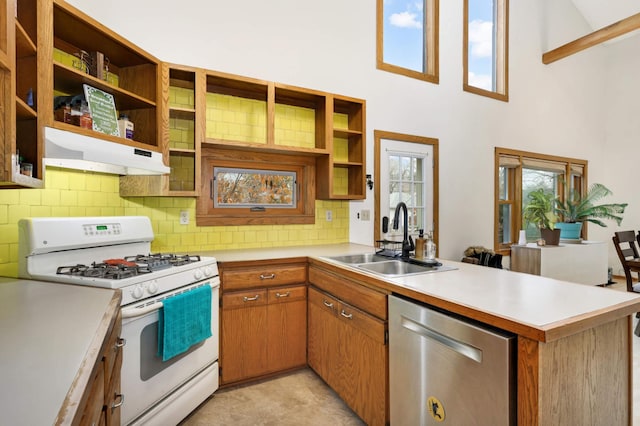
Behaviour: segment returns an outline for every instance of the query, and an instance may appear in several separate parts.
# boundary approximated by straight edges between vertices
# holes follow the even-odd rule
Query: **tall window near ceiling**
[[[435,83],[439,82],[438,71],[438,0],[377,0],[377,68],[383,70]]]
[[[503,101],[508,101],[508,0],[464,0],[464,30],[463,43],[464,47],[463,62],[463,89],[468,92],[486,96]]]
[[[532,224],[527,224],[523,219],[523,210],[530,201],[528,194],[535,190],[542,189],[563,200],[566,199],[565,189],[581,193],[585,190],[587,183],[587,161],[582,160],[548,155],[514,150],[503,148],[495,148],[495,155],[495,245],[495,250],[502,254],[509,255],[511,245],[518,242],[519,230],[526,230],[527,241],[534,241],[540,238],[540,231]]]

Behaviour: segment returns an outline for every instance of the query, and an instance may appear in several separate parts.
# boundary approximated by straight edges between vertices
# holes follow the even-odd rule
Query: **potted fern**
[[[542,188],[529,192],[528,196],[529,202],[523,207],[523,218],[527,224],[534,224],[540,231],[541,239],[548,245],[558,245],[560,238],[560,230],[553,227],[553,223],[556,219],[554,212],[554,205],[556,201],[553,193]]]
[[[595,204],[600,200],[613,193],[603,185],[598,183],[594,183],[589,187],[587,191],[582,197],[578,191],[570,190],[566,202],[559,199],[555,199],[555,213],[562,218],[562,222],[555,223],[555,228],[561,229],[561,234],[560,238],[579,240],[583,222],[590,222],[603,227],[608,226],[602,220],[614,220],[619,226],[623,218],[622,216],[628,203]]]

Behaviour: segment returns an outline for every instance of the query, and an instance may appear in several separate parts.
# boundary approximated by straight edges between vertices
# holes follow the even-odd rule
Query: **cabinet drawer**
[[[268,288],[268,295],[267,299],[269,304],[293,302],[293,301],[304,300],[306,299],[306,286],[293,286],[295,287],[290,287]]]
[[[344,302],[341,302],[338,308],[338,317],[343,321],[365,334],[378,343],[385,345],[386,343],[386,323]]]
[[[256,267],[246,267],[235,269],[222,270],[221,279],[223,291],[238,290],[256,287],[265,287],[295,284],[306,283],[306,265],[302,264],[282,264],[280,265],[267,265]]]
[[[232,292],[226,293],[222,295],[222,308],[227,309],[265,305],[267,302],[267,289],[259,289],[259,290]]]
[[[386,344],[386,322],[372,316],[359,309],[352,306],[324,292],[320,291],[313,286],[309,288],[309,303],[317,306],[325,311],[337,316],[343,324],[354,327],[380,344]]]
[[[320,291],[314,287],[309,287],[308,303],[313,304],[319,307],[324,311],[328,312],[334,315],[337,315],[340,303],[337,299],[325,293]]]
[[[375,290],[357,282],[341,277],[312,265],[309,269],[309,282],[320,289],[335,296],[341,300],[383,320],[387,320],[387,295],[380,291]]]

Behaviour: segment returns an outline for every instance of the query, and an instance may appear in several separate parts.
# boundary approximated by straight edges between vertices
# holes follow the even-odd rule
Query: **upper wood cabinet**
[[[327,184],[319,184],[317,190],[317,199],[365,199],[365,158],[366,154],[365,131],[365,104],[364,100],[335,95],[331,95],[328,100],[332,114],[328,117],[329,129],[327,140],[328,157],[318,158],[317,177],[317,182],[326,182]]]
[[[36,187],[42,187],[42,150],[39,141],[40,130],[38,124],[38,56],[37,41],[38,33],[36,0],[0,0],[0,6],[3,12],[3,17],[0,22],[0,96],[2,103],[0,122],[2,131],[2,152],[0,156],[0,188]]]
[[[37,100],[39,106],[38,115],[42,125],[86,135],[109,141],[155,151],[162,151],[166,144],[162,130],[166,125],[162,121],[162,78],[160,61],[85,14],[61,0],[38,0],[38,69],[40,77]],[[119,114],[126,114],[135,126],[133,140],[117,137],[66,123],[54,114],[54,97],[59,96],[83,95],[84,83],[108,93],[114,97],[116,108]]]
[[[204,147],[231,146],[242,149],[316,156],[316,199],[365,199],[365,101],[319,91],[216,72],[207,71],[206,120]]]
[[[161,110],[162,135],[161,140],[166,142],[162,147],[163,157],[168,160],[171,171],[169,175],[124,176],[120,177],[120,196],[182,196],[195,197],[199,193],[201,169],[200,164],[201,142],[204,138],[205,92],[205,77],[204,70],[182,65],[162,63],[162,90],[160,110]]]

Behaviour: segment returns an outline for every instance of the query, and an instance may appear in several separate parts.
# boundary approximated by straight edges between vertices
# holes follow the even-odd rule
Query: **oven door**
[[[141,303],[128,305],[122,308],[123,317],[122,336],[126,341],[123,354],[122,376],[122,393],[126,396],[122,407],[122,424],[128,424],[155,406],[168,396],[175,392],[188,392],[189,381],[218,360],[219,346],[218,330],[219,306],[219,277],[214,277],[159,296],[155,299],[146,300]],[[202,285],[210,285],[212,289],[212,316],[211,321],[212,333],[211,337],[193,346],[186,352],[164,362],[157,356],[158,346],[158,328],[159,310],[162,306],[162,300],[184,291],[197,287]],[[205,398],[217,389],[218,377]]]

